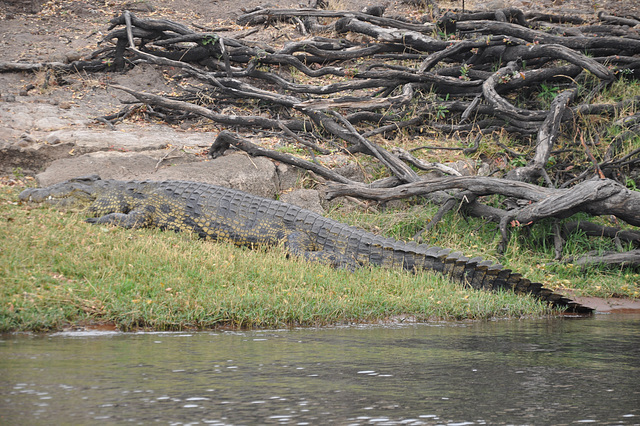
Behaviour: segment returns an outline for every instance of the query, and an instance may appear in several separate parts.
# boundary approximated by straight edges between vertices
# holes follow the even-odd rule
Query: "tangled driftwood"
[[[545,218],[565,218],[581,211],[593,215],[612,215],[632,225],[640,227],[640,194],[620,184],[640,162],[640,149],[622,151],[624,141],[639,137],[640,115],[631,115],[614,124],[624,130],[617,135],[595,134],[579,127],[583,118],[592,115],[609,117],[622,110],[637,111],[638,99],[622,99],[616,104],[591,103],[599,92],[618,80],[640,78],[640,17],[599,14],[597,23],[588,24],[583,18],[530,13],[513,8],[473,13],[446,12],[434,20],[416,22],[404,17],[385,17],[382,5],[359,12],[316,9],[256,9],[238,17],[240,25],[285,25],[296,30],[302,38],[279,46],[243,40],[254,28],[233,39],[214,31],[196,31],[182,24],[162,19],[143,19],[126,12],[113,20],[103,45],[91,58],[69,64],[0,64],[0,71],[48,68],[64,70],[123,70],[138,61],[181,69],[184,93],[177,96],[162,96],[113,85],[154,108],[151,112],[165,119],[199,116],[246,134],[268,130],[311,151],[325,154],[331,150],[372,155],[389,170],[390,177],[367,184],[355,182],[317,163],[261,147],[229,130],[221,132],[209,151],[215,157],[230,146],[307,169],[335,184],[330,187],[329,197],[347,195],[381,201],[422,195],[442,204],[430,227],[448,210],[458,206],[467,214],[484,217],[499,224],[505,246],[510,224],[531,225]],[[403,149],[388,150],[374,140],[404,132],[411,136],[425,131],[449,134],[461,140],[459,149],[471,154],[495,132],[507,132],[524,143],[520,151],[526,152],[528,143],[536,143],[530,155],[503,146],[506,152],[521,159],[520,165],[501,177],[463,177],[442,164],[428,164]],[[590,157],[590,166],[580,168],[570,164],[548,164],[562,135],[574,134],[574,145],[566,148]],[[565,228],[565,232],[578,229],[618,239],[624,232],[582,222],[579,226]],[[603,160],[597,161],[591,152],[596,136],[610,141]],[[612,263],[638,264],[638,253],[617,254]],[[435,169],[448,176],[426,179],[409,165],[422,169]],[[504,197],[503,209],[486,204],[483,197],[497,194]],[[128,106],[117,114],[99,119],[113,124],[131,112]],[[553,100],[545,107],[534,95],[547,89]],[[557,226],[557,258],[561,256],[562,232]],[[638,245],[637,236],[627,240]],[[433,146],[425,149],[453,149]]]

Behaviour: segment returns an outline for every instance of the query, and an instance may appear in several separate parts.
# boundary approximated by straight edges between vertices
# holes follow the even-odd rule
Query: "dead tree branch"
[[[242,14],[237,20],[242,26],[279,22],[293,34],[289,41],[278,45],[249,39],[245,31],[235,37],[213,31],[201,31],[171,20],[142,18],[126,11],[112,20],[101,47],[83,62],[29,64],[0,62],[0,72],[47,70],[58,75],[80,71],[124,71],[139,63],[180,70],[182,79],[171,96],[144,92],[118,85],[109,86],[133,95],[138,102],[153,106],[156,116],[175,121],[187,116],[205,117],[222,128],[209,153],[215,157],[230,147],[295,165],[337,184],[329,189],[330,197],[344,195],[383,201],[421,196],[441,205],[430,227],[457,205],[463,213],[497,222],[505,246],[512,223],[534,225],[546,218],[560,220],[581,212],[594,216],[613,216],[639,227],[640,195],[631,189],[640,173],[640,150],[632,144],[639,133],[638,98],[621,99],[616,103],[593,103],[592,99],[619,80],[640,80],[640,40],[629,25],[637,25],[636,18],[603,14],[589,23],[571,16],[529,13],[511,7],[488,12],[446,13],[432,23],[384,17],[384,6],[364,12],[311,9],[260,9]],[[367,156],[386,167],[388,177],[369,185],[352,181],[315,162],[261,147],[248,139],[260,129],[268,129],[304,145],[312,157],[339,152]],[[457,176],[426,180],[422,170],[435,169],[456,176],[455,169],[428,155],[437,149],[438,154],[455,152],[490,165],[494,177]],[[133,112],[132,108],[99,119],[113,127]],[[595,122],[618,121],[584,130],[582,124],[592,115]],[[503,205],[488,205],[487,196],[502,197]],[[429,149],[393,149],[399,142]],[[558,256],[562,239],[557,224],[555,230]],[[323,31],[322,38],[303,34],[315,31]],[[430,140],[447,136],[446,143]]]

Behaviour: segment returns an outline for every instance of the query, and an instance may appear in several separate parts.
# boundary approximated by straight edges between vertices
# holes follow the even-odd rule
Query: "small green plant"
[[[501,84],[505,84],[512,80],[512,75],[508,74],[507,74],[499,77],[499,83]]]
[[[442,105],[438,105],[436,108],[435,114],[435,118],[438,120],[439,119],[444,119],[448,113],[449,111],[446,107]]]
[[[526,166],[527,162],[525,158],[521,156],[520,157],[516,157],[511,160],[510,163],[513,167],[522,167]]]
[[[465,81],[469,81],[470,79],[470,77],[468,75],[471,65],[469,64],[463,64],[460,69],[460,72],[461,74],[459,78]]]
[[[12,170],[12,173],[15,179],[23,179],[25,176],[21,167],[17,167]]]
[[[359,72],[358,68],[354,67],[353,68],[349,68],[345,69],[344,74],[345,72],[345,77],[352,78],[354,78]]]
[[[445,118],[449,111],[444,105],[437,105],[436,108],[434,115],[436,120]],[[449,99],[449,94],[447,93],[444,98],[438,96],[436,97],[437,101],[441,101],[447,102]]]
[[[256,49],[255,50],[256,54],[255,55],[252,59],[253,60],[254,58],[258,60],[260,60],[266,58],[268,54],[264,49],[258,48]]]
[[[547,164],[548,166],[552,166],[556,165],[557,161],[557,160],[554,156],[550,156],[548,159]]]
[[[634,71],[632,69],[626,68],[622,68],[624,69],[619,69],[615,70],[615,74],[625,75],[629,76],[633,75]]]
[[[540,91],[537,96],[542,102],[546,104],[550,104],[555,98],[558,94],[559,88],[555,86],[551,86],[544,83],[540,84]]]
[[[638,188],[635,180],[629,177],[626,177],[625,180],[625,184],[627,188],[634,191],[638,191]]]
[[[205,46],[210,45],[208,44],[213,45],[218,42],[219,38],[219,36],[215,35],[207,35],[203,37],[202,41],[202,45]]]
[[[286,145],[288,146],[280,146],[276,147],[276,151],[289,154],[296,155],[304,154],[305,150],[301,148],[299,148],[292,146]]]

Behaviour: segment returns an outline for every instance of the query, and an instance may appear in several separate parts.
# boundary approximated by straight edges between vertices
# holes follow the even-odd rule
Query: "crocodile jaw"
[[[47,202],[60,205],[69,205],[79,203],[86,203],[95,200],[95,193],[98,187],[95,182],[100,182],[100,178],[95,175],[91,176],[83,177],[74,179],[50,186],[46,188],[30,188],[23,191],[19,194],[19,200],[23,202],[34,202],[36,203]]]

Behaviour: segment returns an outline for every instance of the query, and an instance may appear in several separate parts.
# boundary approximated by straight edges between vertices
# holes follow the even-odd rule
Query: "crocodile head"
[[[70,206],[86,204],[92,202],[96,197],[96,193],[101,187],[100,183],[103,183],[98,175],[89,175],[71,179],[45,188],[31,188],[23,191],[18,195],[21,202],[48,202],[54,204],[66,206]]]

